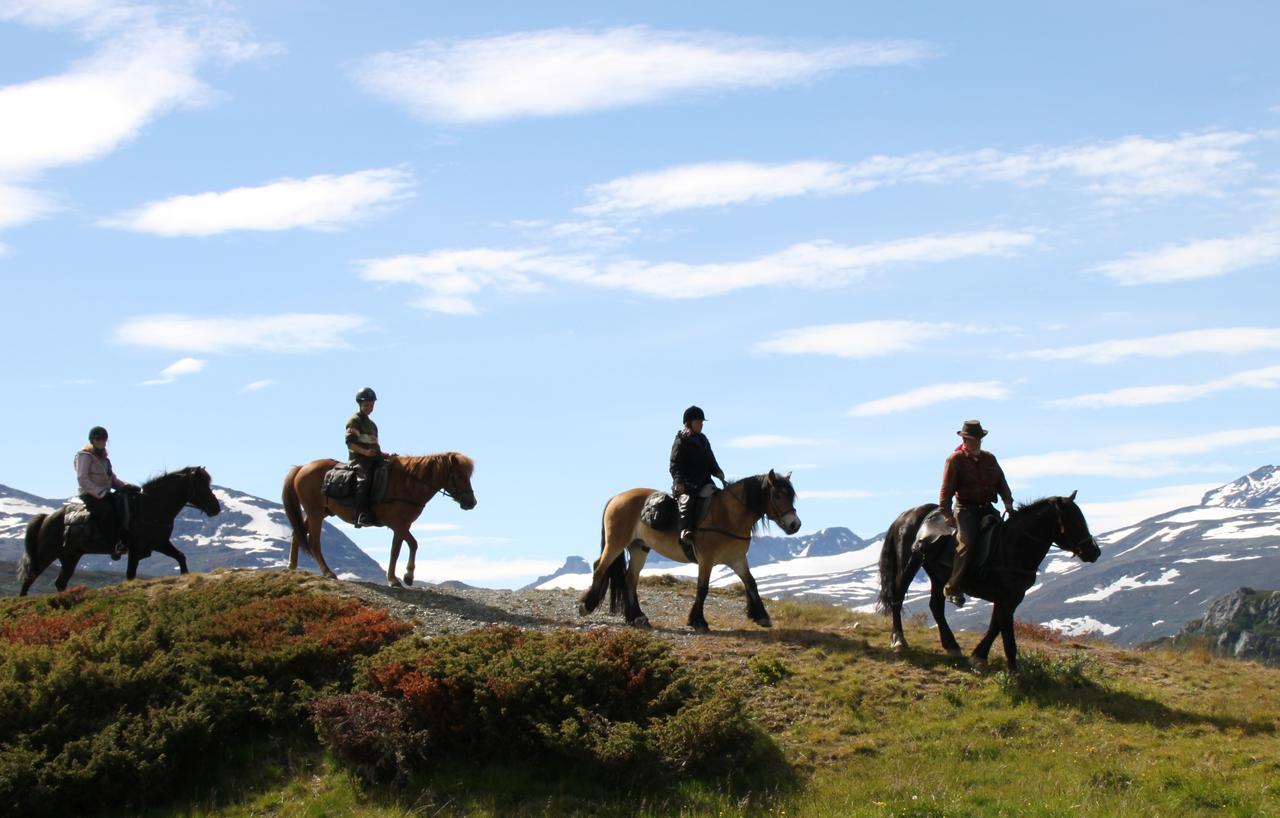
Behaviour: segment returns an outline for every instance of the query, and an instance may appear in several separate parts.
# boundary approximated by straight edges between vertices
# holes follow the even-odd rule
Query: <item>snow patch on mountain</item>
[[[1145,573],[1133,577],[1127,576],[1121,578],[1102,588],[1095,589],[1092,593],[1077,596],[1066,599],[1066,603],[1101,601],[1116,593],[1148,587],[1167,585],[1172,585],[1174,580],[1182,574],[1178,569],[1169,569],[1161,573],[1159,578],[1145,582],[1141,581]]]

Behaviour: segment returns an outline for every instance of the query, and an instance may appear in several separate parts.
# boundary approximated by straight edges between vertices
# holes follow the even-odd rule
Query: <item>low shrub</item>
[[[0,813],[36,816],[114,811],[162,799],[175,783],[205,764],[211,749],[274,725],[293,729],[315,692],[351,683],[357,660],[404,635],[409,627],[353,600],[306,592],[292,576],[265,573],[167,585],[130,586],[0,602]]]
[[[1100,686],[1094,678],[1094,662],[1087,654],[1080,652],[1049,657],[1034,651],[1018,654],[1019,671],[1014,674],[1004,670],[997,675],[997,682],[1005,692],[1014,695],[1032,694],[1073,689],[1094,688]]]
[[[404,639],[363,663],[357,682],[363,694],[317,699],[311,713],[323,741],[346,763],[368,780],[383,780],[429,769],[434,760],[531,761],[536,764],[579,764],[613,775],[640,776],[664,771],[716,776],[762,764],[773,745],[749,717],[741,689],[729,680],[691,673],[677,662],[667,644],[634,631],[524,631],[509,627],[494,627],[430,640]],[[382,731],[385,743],[372,742],[365,736]]]
[[[756,674],[765,684],[774,684],[792,675],[793,671],[785,660],[780,656],[774,653],[761,653],[752,655],[747,661],[748,668]]]

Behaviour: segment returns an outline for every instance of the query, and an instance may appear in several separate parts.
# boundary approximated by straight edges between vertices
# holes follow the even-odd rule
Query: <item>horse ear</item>
[[[771,483],[776,477],[775,471],[771,468],[768,474],[768,479]]]
[[[789,481],[793,472],[789,471],[784,475],[784,479]]]
[[[1067,498],[1069,502],[1074,502],[1078,492],[1078,490],[1073,490],[1073,491],[1069,497]]]

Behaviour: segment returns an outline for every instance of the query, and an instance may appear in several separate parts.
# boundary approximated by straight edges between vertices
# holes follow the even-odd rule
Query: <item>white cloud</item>
[[[1068,398],[1049,401],[1047,405],[1067,408],[1094,408],[1131,407],[1186,402],[1221,392],[1241,388],[1274,389],[1280,387],[1280,365],[1244,371],[1198,384],[1171,384],[1124,388],[1107,392],[1091,393]]]
[[[856,489],[834,489],[830,490],[797,490],[798,499],[805,500],[840,500],[863,499],[873,496],[873,492]]]
[[[302,179],[282,179],[262,186],[237,188],[226,191],[177,196],[149,203],[137,210],[105,221],[104,225],[164,236],[205,236],[238,230],[275,231],[303,228],[325,230],[372,217],[412,194],[413,183],[412,174],[400,168],[380,168],[339,175],[317,175]]]
[[[1089,363],[1106,364],[1134,357],[1168,358],[1197,353],[1239,354],[1280,348],[1280,329],[1261,327],[1238,327],[1231,328],[1196,330],[1131,339],[1110,340],[1084,345],[1028,351],[1014,356],[1050,360],[1076,360]]]
[[[905,184],[957,182],[1005,182],[1035,185],[1064,175],[1107,197],[1166,196],[1214,192],[1252,167],[1241,150],[1257,136],[1238,132],[1214,132],[1163,139],[1133,136],[1117,140],[1056,148],[1036,147],[1012,154],[989,149],[955,154],[919,153],[896,156],[879,155],[854,163],[811,160],[772,164],[727,161],[683,165],[621,177],[589,188],[589,201],[579,212],[597,216],[637,213],[655,214],[685,209],[763,201],[803,195],[859,194],[883,187]]]
[[[239,391],[241,393],[248,393],[262,390],[273,385],[275,380],[269,379],[263,379],[251,382],[242,387]]]
[[[1163,439],[1088,450],[1066,450],[1006,459],[1002,464],[1005,472],[1013,479],[1023,481],[1049,475],[1054,476],[1083,475],[1117,477],[1161,477],[1169,474],[1196,470],[1195,466],[1187,462],[1186,458],[1225,449],[1280,440],[1280,426],[1266,426],[1201,434],[1182,438]]]
[[[1239,270],[1257,266],[1280,258],[1280,232],[1259,232],[1234,238],[1203,240],[1170,244],[1157,250],[1127,254],[1124,258],[1094,266],[1089,270],[1100,272],[1122,285],[1165,283],[1221,276]]]
[[[844,358],[859,359],[885,356],[914,349],[921,344],[966,329],[957,325],[944,323],[885,320],[838,324],[818,325],[782,331],[769,340],[756,344],[755,349],[761,352],[783,354],[829,355]]]
[[[121,343],[172,350],[211,353],[245,350],[291,353],[346,347],[345,335],[365,329],[367,322],[362,316],[335,314],[285,314],[226,318],[201,318],[177,314],[144,316],[129,319],[115,330],[114,340]]]
[[[830,441],[811,438],[794,437],[770,434],[757,434],[737,437],[730,439],[727,444],[730,448],[769,448],[822,445]]]
[[[46,194],[20,186],[5,184],[0,180],[0,230],[38,219],[56,209],[53,202]]]
[[[847,414],[851,416],[871,416],[889,414],[955,400],[970,399],[999,400],[1011,394],[1009,388],[998,381],[981,381],[937,384],[918,388],[899,394],[865,402],[853,406]]]
[[[916,42],[884,41],[811,48],[724,35],[658,31],[641,26],[598,31],[559,29],[525,32],[485,38],[423,41],[411,49],[379,53],[363,60],[355,68],[355,77],[365,89],[428,121],[481,122],[528,116],[569,114],[639,105],[693,92],[748,87],[774,87],[800,82],[848,67],[889,65],[917,62],[931,55],[928,47]]]
[[[1085,502],[1078,497],[1079,504],[1094,535],[1114,531],[1177,508],[1199,504],[1205,493],[1218,487],[1221,483],[1196,483],[1166,486],[1145,490],[1125,499],[1096,502]]]
[[[441,250],[430,254],[358,261],[362,277],[373,282],[414,284],[427,292],[415,305],[432,311],[467,315],[477,311],[473,298],[482,291],[527,292],[540,288],[543,278],[620,289],[660,298],[701,298],[759,286],[831,287],[845,284],[881,267],[913,263],[936,263],[973,256],[1007,255],[1037,241],[1032,232],[994,230],[974,233],[923,236],[851,247],[822,240],[798,244],[773,254],[746,261],[717,263],[651,262],[636,259],[602,262],[589,255],[556,255],[537,248],[504,250],[486,248]]]
[[[143,385],[157,385],[173,383],[180,376],[197,373],[205,367],[206,361],[190,357],[183,357],[161,371],[160,376],[154,379],[143,381]]]

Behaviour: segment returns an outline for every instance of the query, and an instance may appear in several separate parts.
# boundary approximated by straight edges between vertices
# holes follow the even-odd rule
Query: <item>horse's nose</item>
[[[786,528],[786,533],[790,535],[795,533],[801,529],[801,522],[797,515],[791,515],[788,526]]]

